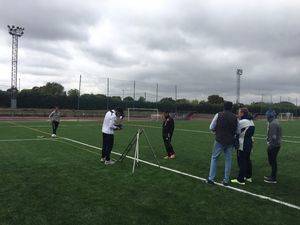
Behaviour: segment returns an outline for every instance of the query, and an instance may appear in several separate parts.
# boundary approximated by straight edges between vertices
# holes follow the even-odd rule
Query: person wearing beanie
[[[270,109],[266,112],[267,122],[268,120],[267,137],[267,144],[268,146],[267,151],[268,157],[268,161],[271,167],[271,174],[270,176],[266,176],[264,177],[264,181],[268,183],[277,183],[277,159],[278,153],[281,147],[282,135],[282,130],[280,125],[277,119],[276,118],[276,112]]]

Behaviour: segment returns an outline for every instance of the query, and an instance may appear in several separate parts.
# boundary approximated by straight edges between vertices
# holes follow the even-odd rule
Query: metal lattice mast
[[[11,36],[12,34],[12,59],[11,78],[11,108],[16,108],[17,106],[17,85],[18,81],[17,74],[18,54],[18,38],[22,36],[24,33],[24,28],[22,27],[11,25],[13,26],[8,25],[8,31]]]

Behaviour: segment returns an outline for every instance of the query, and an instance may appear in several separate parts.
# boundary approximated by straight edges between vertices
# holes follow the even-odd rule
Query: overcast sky
[[[242,78],[242,102],[260,101],[261,94],[265,94],[264,100],[269,102],[271,94],[274,101],[278,101],[280,96],[285,100],[294,101],[298,96],[300,102],[300,1],[294,0],[265,0],[237,1],[227,0],[221,1],[179,0],[153,0],[149,1],[137,0],[103,1],[77,0],[0,0],[0,89],[7,89],[10,85],[11,55],[11,38],[7,31],[7,24],[25,26],[25,33],[19,42],[19,69],[18,74],[21,80],[21,89],[42,85],[49,81],[56,81],[64,85],[66,89],[78,88],[79,74],[82,74],[82,88],[84,93],[106,93],[106,76],[111,78],[111,95],[132,94],[133,84],[132,80],[136,80],[137,96],[146,92],[148,98],[154,98],[156,83],[159,83],[159,96],[174,96],[174,86],[178,84],[178,98],[202,99],[211,94],[219,94],[230,100],[234,100],[236,91],[236,69],[241,67],[244,71]]]

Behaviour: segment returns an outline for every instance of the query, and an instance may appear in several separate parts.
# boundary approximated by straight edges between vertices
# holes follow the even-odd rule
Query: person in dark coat
[[[167,159],[174,159],[175,157],[175,152],[171,143],[174,130],[174,122],[173,118],[170,115],[168,111],[165,111],[163,115],[164,121],[163,119],[162,130],[162,135],[165,147],[167,154],[168,155],[163,158]]]
[[[214,184],[214,180],[216,175],[217,166],[217,162],[222,152],[224,153],[225,159],[225,164],[223,184],[225,186],[229,185],[230,174],[231,170],[232,158],[232,151],[233,151],[237,133],[238,121],[236,115],[231,112],[233,107],[233,103],[225,101],[224,104],[224,111],[217,113],[214,117],[210,125],[210,129],[215,135],[215,139],[214,146],[211,158],[211,162],[210,167],[209,176],[207,179],[207,184]]]

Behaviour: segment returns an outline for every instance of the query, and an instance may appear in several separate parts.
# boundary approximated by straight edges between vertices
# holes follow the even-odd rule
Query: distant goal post
[[[158,121],[160,118],[159,110],[155,108],[128,108],[127,111],[127,119],[128,121],[135,120],[140,120],[144,119],[149,120],[153,120]]]
[[[279,119],[282,121],[287,121],[294,120],[294,116],[293,113],[287,112],[285,113],[280,113],[279,115]]]

